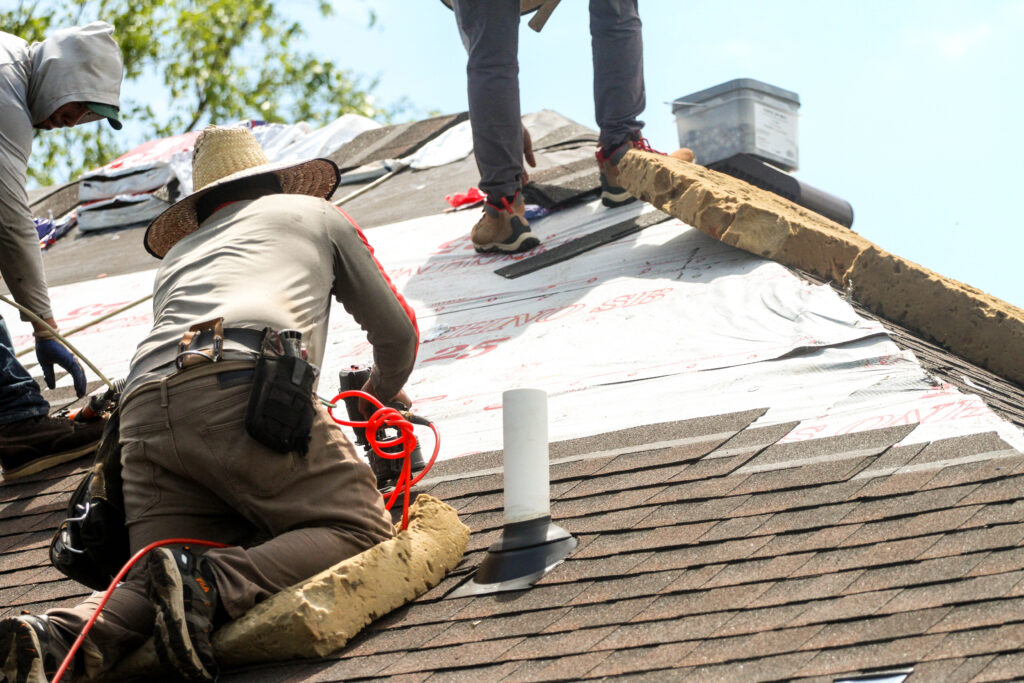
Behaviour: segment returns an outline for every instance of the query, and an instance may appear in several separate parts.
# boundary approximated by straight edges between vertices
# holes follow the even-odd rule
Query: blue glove
[[[36,353],[43,375],[46,384],[49,389],[53,389],[55,385],[54,363],[63,368],[72,376],[75,390],[78,397],[83,396],[86,392],[86,379],[84,371],[73,354],[61,343],[55,339],[37,339],[36,344]]]

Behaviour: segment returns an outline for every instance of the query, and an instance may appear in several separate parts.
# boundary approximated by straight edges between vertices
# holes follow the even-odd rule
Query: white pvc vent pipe
[[[504,483],[505,492],[504,521],[505,525],[550,516],[550,492],[547,403],[547,394],[544,390],[524,388],[505,391],[503,395]]]

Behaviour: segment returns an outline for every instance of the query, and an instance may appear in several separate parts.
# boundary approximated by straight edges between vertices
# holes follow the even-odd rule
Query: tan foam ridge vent
[[[996,374],[1024,386],[1024,310],[970,286],[938,274],[912,262],[886,252],[854,232],[781,197],[724,174],[666,156],[631,150],[619,163],[619,182],[634,195],[718,240],[828,280],[850,292],[855,300],[880,316],[909,330]]]
[[[439,583],[461,561],[471,532],[451,506],[426,494],[420,494],[410,507],[408,529],[381,543],[265,600],[240,618],[223,626],[214,633],[213,643],[217,662],[223,669],[265,662],[322,657],[337,651],[372,621],[411,601]],[[157,675],[162,670],[151,639],[102,680],[119,681],[135,676]]]

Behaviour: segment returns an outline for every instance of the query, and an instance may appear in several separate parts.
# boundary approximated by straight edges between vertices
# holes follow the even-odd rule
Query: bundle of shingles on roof
[[[31,204],[34,214],[39,218],[60,221],[72,213],[77,219],[78,230],[85,232],[123,228],[148,223],[174,202],[191,191],[191,164],[193,147],[198,130],[179,135],[146,141],[98,169],[89,170],[73,183],[34,192]],[[379,123],[365,117],[348,114],[316,129],[303,121],[297,124],[268,124],[261,121],[243,121],[235,124],[251,128],[272,163],[331,155],[360,133],[381,127]]]

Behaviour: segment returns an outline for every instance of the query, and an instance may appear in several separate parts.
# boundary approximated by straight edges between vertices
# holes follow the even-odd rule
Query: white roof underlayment
[[[909,351],[900,351],[877,322],[860,317],[832,288],[807,283],[783,267],[714,240],[673,219],[561,263],[509,281],[493,271],[530,255],[484,256],[474,253],[468,236],[478,211],[461,211],[375,228],[366,232],[380,262],[417,312],[422,341],[416,368],[407,387],[416,411],[434,420],[443,436],[442,459],[502,448],[501,393],[517,387],[541,388],[549,394],[549,436],[552,441],[593,435],[619,429],[756,408],[769,408],[755,425],[800,421],[783,441],[801,441],[897,425],[918,424],[903,444],[994,431],[1018,450],[1024,450],[1024,433],[990,411],[980,398],[930,378]],[[67,330],[150,293],[155,270],[52,288],[54,312],[62,328]],[[125,376],[134,349],[150,328],[150,301],[70,337],[72,342],[110,378]],[[640,202],[610,211],[595,201],[536,220],[533,228],[547,249],[653,209]],[[372,354],[362,332],[340,306],[335,303],[318,393],[328,399],[336,394],[338,370],[353,363],[370,363]],[[12,315],[7,317],[17,349],[30,345],[30,327]]]

